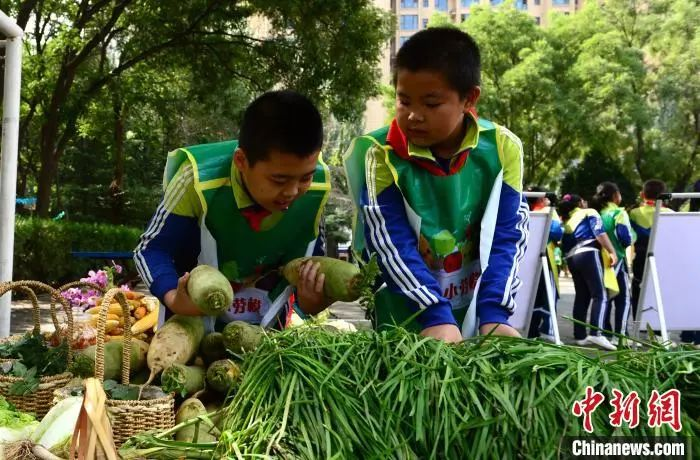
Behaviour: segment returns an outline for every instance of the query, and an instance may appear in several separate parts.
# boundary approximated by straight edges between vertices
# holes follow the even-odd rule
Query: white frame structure
[[[0,282],[12,280],[13,266],[14,232],[18,147],[18,132],[19,124],[23,30],[11,19],[4,12],[0,11],[0,31],[6,38],[0,43],[5,49],[5,61],[1,152],[0,175]],[[0,338],[9,336],[10,331],[11,307],[11,293],[0,297]]]
[[[554,206],[549,205],[548,217],[543,238],[540,242],[540,253],[537,271],[541,273],[544,278],[549,312],[555,340],[555,344],[562,345],[558,324],[558,320],[555,305],[555,293],[553,284],[553,280],[550,275],[549,264],[547,257],[547,245],[549,241],[549,231],[554,215]],[[538,287],[536,284],[534,291],[528,310],[527,319],[524,331],[526,335],[531,320]],[[527,198],[543,198],[554,195],[548,192],[523,192],[523,196]],[[539,277],[535,283],[539,284]],[[556,271],[556,266],[551,268]]]
[[[647,283],[651,282],[656,305],[658,312],[662,342],[668,347],[670,343],[666,322],[666,318],[658,272],[654,251],[657,234],[657,229],[656,225],[663,204],[663,200],[668,199],[700,199],[700,193],[665,193],[660,196],[656,203],[651,232],[643,275],[641,283],[640,296],[638,300],[637,314],[634,320],[634,337],[640,339],[640,329],[646,297],[646,289]]]

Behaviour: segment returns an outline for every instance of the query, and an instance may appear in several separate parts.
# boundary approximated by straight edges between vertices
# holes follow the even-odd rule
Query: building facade
[[[503,4],[505,0],[374,0],[375,6],[394,13],[397,23],[395,35],[386,46],[381,59],[382,83],[389,84],[391,72],[391,59],[399,48],[413,33],[426,28],[431,17],[435,13],[446,14],[454,23],[461,23],[468,18],[472,7],[479,5],[496,8]],[[547,24],[550,13],[555,12],[566,14],[572,14],[581,8],[585,0],[515,0],[515,7],[531,15],[536,23],[543,26]],[[382,105],[381,97],[368,101],[365,116],[365,129],[369,131],[381,127],[384,123],[387,115]]]

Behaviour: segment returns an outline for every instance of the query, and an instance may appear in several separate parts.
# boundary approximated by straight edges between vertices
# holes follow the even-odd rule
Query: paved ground
[[[558,304],[559,318],[558,323],[562,340],[566,343],[573,343],[573,328],[571,322],[562,316],[572,316],[572,309],[575,292],[571,278],[560,278],[561,297]],[[365,319],[365,313],[357,303],[344,303],[338,302],[331,307],[332,316],[354,323],[358,328],[371,328],[369,321]],[[27,301],[14,301],[11,320],[11,334],[21,333],[32,328],[31,302]],[[41,317],[41,324],[42,330],[54,330],[49,313],[49,301],[47,297],[40,297]],[[672,340],[677,341],[679,337],[677,333],[670,333]],[[137,289],[143,291],[143,285],[139,285]]]

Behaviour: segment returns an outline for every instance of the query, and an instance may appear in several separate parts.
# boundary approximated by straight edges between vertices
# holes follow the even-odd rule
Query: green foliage
[[[99,2],[15,0],[3,3],[2,8],[25,29],[24,86],[21,112],[19,190],[22,195],[38,194],[37,213],[44,217],[68,207],[69,213],[89,215],[93,210],[79,207],[83,193],[105,200],[113,222],[136,221],[141,217],[128,204],[139,203],[136,197],[122,194],[131,187],[156,185],[166,153],[176,147],[236,137],[241,113],[252,97],[272,88],[290,87],[310,96],[324,111],[344,120],[358,120],[363,112],[365,99],[377,93],[378,63],[383,43],[390,35],[391,17],[366,0],[262,0],[254,2],[212,2],[205,0],[182,2],[140,1]],[[74,190],[65,184],[80,184]]]
[[[34,218],[20,218],[16,219],[13,279],[33,279],[55,284],[79,279],[101,262],[87,259],[76,259],[71,255],[71,251],[129,251],[135,248],[142,229],[98,223],[81,223],[56,221]],[[133,270],[132,261],[127,261],[126,268]]]
[[[43,376],[59,375],[67,370],[68,345],[65,340],[58,347],[49,347],[42,333],[27,333],[19,341],[3,344],[0,356],[17,360],[3,364],[2,372],[17,377],[22,377],[19,381],[13,383],[9,390],[12,395],[25,395],[33,393],[39,386],[39,379]],[[6,369],[6,365],[11,368]]]
[[[590,201],[595,192],[597,185],[605,180],[614,182],[618,185],[623,199],[622,206],[629,206],[634,205],[639,194],[640,188],[631,183],[624,174],[621,165],[606,155],[598,151],[591,151],[585,155],[582,161],[576,163],[575,167],[569,169],[561,180],[561,193],[575,193]]]
[[[539,184],[551,189],[559,188],[561,177],[571,175],[587,152],[595,151],[599,161],[616,165],[616,175],[591,163],[590,180],[575,184],[585,196],[592,184],[607,180],[634,184],[634,192],[644,180],[656,177],[665,180],[673,190],[684,190],[700,172],[700,46],[700,4],[683,0],[654,0],[647,2],[631,2],[627,0],[611,0],[604,2],[587,2],[582,10],[571,16],[553,14],[548,28],[537,27],[529,14],[515,9],[513,2],[495,8],[476,6],[471,8],[469,18],[459,26],[472,35],[480,46],[482,58],[482,92],[478,107],[479,114],[507,127],[521,139],[523,144],[525,182]],[[447,16],[438,14],[431,17],[430,27],[452,24]],[[394,94],[388,87],[383,93],[385,104],[393,115]]]

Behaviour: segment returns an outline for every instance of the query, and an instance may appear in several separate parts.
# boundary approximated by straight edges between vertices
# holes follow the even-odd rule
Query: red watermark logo
[[[673,389],[661,394],[654,389],[647,404],[647,423],[650,428],[660,427],[667,423],[676,433],[682,430],[680,403],[680,390]],[[635,390],[626,395],[618,389],[613,389],[610,404],[613,408],[612,412],[608,415],[610,426],[619,427],[625,422],[631,429],[639,426],[641,398]],[[572,413],[577,417],[583,417],[583,429],[589,433],[593,432],[592,414],[605,400],[605,396],[588,385],[584,399],[573,402]]]

